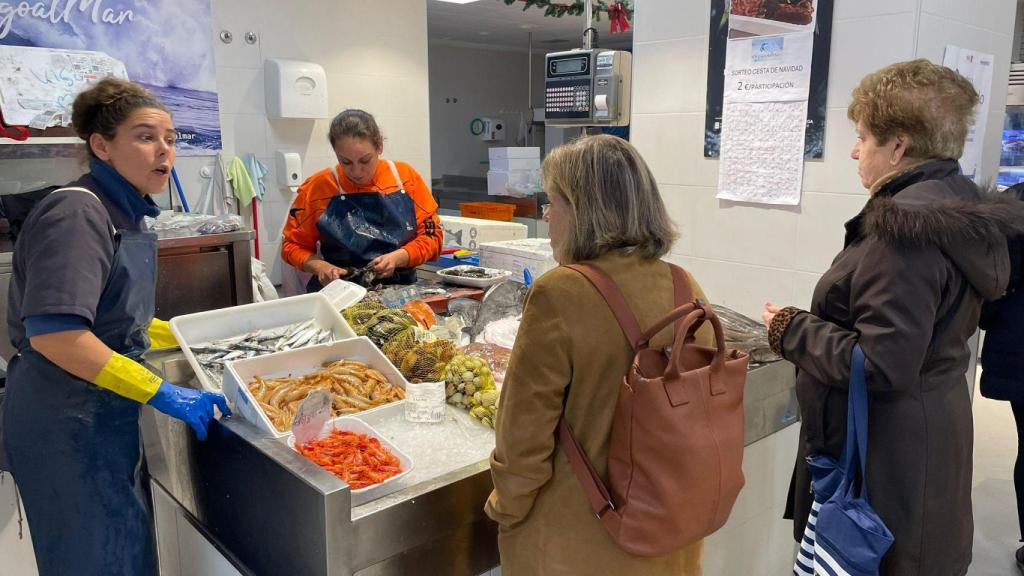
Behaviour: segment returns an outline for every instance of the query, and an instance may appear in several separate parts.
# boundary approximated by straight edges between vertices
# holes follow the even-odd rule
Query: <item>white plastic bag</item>
[[[254,302],[264,302],[278,299],[278,294],[267,272],[266,265],[260,260],[252,258],[252,271],[251,275],[253,286],[253,292]]]

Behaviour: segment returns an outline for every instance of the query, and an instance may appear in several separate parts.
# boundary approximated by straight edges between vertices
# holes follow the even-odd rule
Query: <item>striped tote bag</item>
[[[794,567],[794,574],[798,576],[877,576],[881,561],[893,542],[893,535],[870,506],[866,482],[868,402],[863,353],[859,345],[855,345],[852,353],[848,403],[847,433],[845,446],[838,462],[832,457],[821,454],[808,456],[808,464],[815,498]]]

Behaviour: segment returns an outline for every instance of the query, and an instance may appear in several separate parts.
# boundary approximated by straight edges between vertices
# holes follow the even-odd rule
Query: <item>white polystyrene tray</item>
[[[360,489],[352,489],[353,507],[383,496],[388,491],[390,485],[400,480],[412,471],[414,463],[410,457],[376,431],[372,426],[354,416],[342,416],[327,423],[318,437],[323,438],[335,429],[345,431],[363,434],[377,438],[383,447],[389,450],[399,459],[402,469],[400,473],[377,484]],[[287,443],[290,448],[295,449],[295,440],[294,435],[288,434]]]
[[[314,293],[275,300],[208,311],[175,317],[169,322],[172,332],[179,343],[185,356],[204,389],[215,392],[221,392],[221,384],[210,379],[189,347],[221,339],[240,336],[256,330],[270,329],[307,321],[312,319],[319,328],[332,328],[336,340],[350,339],[356,337],[355,333],[326,296]]]
[[[360,301],[366,296],[367,292],[366,288],[357,284],[340,279],[336,279],[320,290],[332,303],[335,309],[340,311],[353,305]]]
[[[509,271],[490,268],[483,268],[488,274],[497,274],[492,278],[471,278],[460,276],[451,275],[451,271],[456,271],[461,269],[482,268],[478,266],[462,265],[445,269],[441,269],[436,272],[444,281],[449,283],[473,287],[483,288],[502,283],[510,278],[513,274]]]
[[[308,347],[227,362],[224,374],[224,393],[236,413],[266,432],[277,438],[287,437],[291,432],[278,432],[260,407],[246,384],[258,376],[265,379],[285,376],[301,376],[321,369],[324,363],[345,359],[363,362],[382,373],[392,385],[406,388],[407,382],[400,372],[376,346],[366,336]],[[382,406],[355,414],[356,416],[382,408]]]

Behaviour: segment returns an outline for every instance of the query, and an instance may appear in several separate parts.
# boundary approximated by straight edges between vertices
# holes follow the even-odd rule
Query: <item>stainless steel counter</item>
[[[353,496],[346,484],[277,440],[236,417],[212,424],[207,442],[198,443],[182,424],[146,408],[143,417],[143,433],[151,476],[183,509],[187,518],[244,574],[299,574],[315,576],[442,574],[475,576],[498,564],[496,526],[483,515],[482,506],[492,487],[486,458],[411,485],[376,500],[353,507]],[[780,362],[751,370],[745,394],[748,445],[797,421],[793,366]],[[165,366],[167,378],[180,381],[190,377],[189,370],[173,354],[149,359],[157,366]]]

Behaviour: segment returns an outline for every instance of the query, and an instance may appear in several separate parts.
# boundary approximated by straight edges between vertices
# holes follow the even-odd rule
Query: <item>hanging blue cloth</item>
[[[250,178],[254,186],[256,198],[263,202],[266,191],[266,187],[262,179],[268,174],[268,168],[256,158],[254,154],[248,153],[243,157],[243,161]]]

